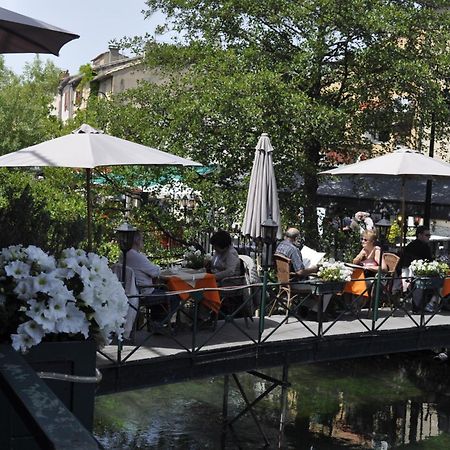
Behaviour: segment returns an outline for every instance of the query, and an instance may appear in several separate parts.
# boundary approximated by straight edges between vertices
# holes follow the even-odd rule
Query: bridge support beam
[[[286,362],[282,368],[282,379],[280,380],[265,374],[258,371],[247,371],[248,374],[270,383],[268,387],[252,401],[248,397],[236,373],[231,374],[231,375],[242,398],[244,400],[245,406],[237,415],[230,419],[228,416],[229,382],[229,375],[224,375],[223,412],[223,424],[221,440],[221,448],[225,450],[228,431],[230,431],[237,448],[241,448],[239,442],[239,438],[234,428],[234,424],[247,413],[250,414],[266,446],[270,446],[270,441],[255,411],[255,406],[276,388],[281,386],[280,407],[280,419],[278,441],[278,448],[283,448],[284,436],[284,430],[287,414],[287,390],[290,386],[288,379],[288,365]]]

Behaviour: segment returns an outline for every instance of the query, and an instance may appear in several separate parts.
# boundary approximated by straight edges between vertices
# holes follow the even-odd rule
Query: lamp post
[[[119,246],[122,252],[122,282],[125,289],[126,277],[126,256],[128,251],[132,248],[134,240],[135,235],[138,229],[124,221],[119,227],[115,229]]]
[[[264,328],[265,305],[267,286],[268,271],[272,265],[273,246],[275,242],[278,229],[278,224],[270,217],[261,224],[262,241],[264,245],[262,266],[263,268],[263,288],[261,294],[261,305],[259,321],[259,339],[261,339]]]
[[[187,216],[187,210],[189,202],[189,200],[187,196],[185,194],[181,199],[180,203],[183,209],[184,220],[186,220]]]
[[[376,291],[374,304],[373,313],[372,329],[374,330],[378,314],[378,308],[381,291],[381,282],[383,259],[383,254],[384,248],[387,243],[387,238],[392,224],[385,216],[386,212],[384,210],[382,213],[382,217],[379,221],[375,223],[375,228],[376,226],[378,232],[380,244],[380,262],[378,268],[376,284]]]

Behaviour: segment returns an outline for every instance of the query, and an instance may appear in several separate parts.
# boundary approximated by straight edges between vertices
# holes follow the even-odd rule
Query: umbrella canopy
[[[439,178],[450,177],[450,164],[445,162],[422,154],[410,149],[403,147],[399,147],[394,152],[378,157],[362,161],[354,164],[342,166],[334,169],[321,172],[319,173],[338,176],[359,176],[363,175],[373,176],[370,181],[377,182],[376,177],[382,178],[386,176],[400,177],[402,186],[401,190],[402,204],[402,218],[405,218],[405,187],[406,181],[411,179],[422,180],[430,180],[434,178]]]
[[[410,149],[403,147],[399,147],[394,152],[374,158],[366,160],[356,163],[321,172],[321,174],[338,175],[386,175],[419,178],[423,178],[450,177],[450,164],[440,160],[429,157]]]
[[[58,55],[61,47],[71,40],[79,38],[80,36],[59,28],[0,7],[0,53],[41,53]]]
[[[91,170],[96,167],[122,165],[147,165],[178,166],[182,167],[191,166],[201,166],[200,163],[133,142],[108,135],[88,125],[84,124],[70,134],[13,152],[0,157],[0,167],[31,167],[35,166],[81,168],[86,169],[87,222],[88,228],[88,249],[91,250],[92,242],[92,232],[91,228],[92,214],[90,189],[91,185]]]
[[[251,175],[244,219],[242,226],[242,233],[255,239],[262,238],[261,223],[270,217],[279,225],[278,230],[277,237],[281,239],[281,223],[278,194],[273,164],[272,155],[273,149],[269,138],[267,134],[263,133],[260,138],[257,145]]]

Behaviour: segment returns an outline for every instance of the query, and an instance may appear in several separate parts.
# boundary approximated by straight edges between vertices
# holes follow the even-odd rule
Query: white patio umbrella
[[[80,128],[67,135],[57,138],[4,155],[0,157],[0,167],[53,167],[84,168],[86,173],[87,224],[88,228],[88,249],[91,250],[92,244],[92,214],[91,191],[91,172],[93,168],[104,166],[129,165],[172,166],[201,166],[200,163],[133,142],[108,135],[84,123]]]
[[[319,173],[337,176],[374,176],[370,178],[376,184],[376,177],[389,176],[400,177],[402,182],[402,215],[403,221],[405,216],[405,181],[411,179],[432,179],[437,178],[450,177],[450,164],[438,159],[427,156],[408,148],[399,146],[395,151],[381,156],[356,163],[321,172]]]
[[[267,134],[263,133],[260,138],[256,147],[255,156],[252,169],[247,198],[244,220],[242,226],[242,233],[255,239],[261,238],[262,234],[261,225],[266,219],[271,218],[279,225],[278,230],[277,237],[281,239],[281,224],[279,204],[277,187],[273,165],[272,155],[273,149],[269,138]]]
[[[74,34],[62,29],[38,20],[14,12],[0,7],[0,53],[36,53],[53,54],[58,56],[60,48],[71,40],[79,38],[79,35]]]

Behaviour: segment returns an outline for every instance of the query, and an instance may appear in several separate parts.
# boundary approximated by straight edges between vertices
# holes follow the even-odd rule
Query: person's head
[[[416,228],[416,238],[424,242],[429,242],[429,241],[431,234],[428,228],[424,226],[421,225]]]
[[[134,250],[141,251],[143,247],[143,237],[142,232],[138,230],[139,231],[136,231],[134,235],[132,249],[133,247]]]
[[[362,221],[366,218],[370,216],[370,213],[361,211],[360,211],[355,214],[355,219],[358,221]]]
[[[375,245],[377,240],[377,234],[375,231],[371,230],[367,230],[362,233],[361,237],[361,241],[363,248],[376,246]]]
[[[216,252],[221,253],[223,252],[231,246],[232,242],[231,235],[227,232],[223,230],[219,230],[211,236],[210,242],[212,246]]]
[[[292,241],[296,241],[300,236],[300,232],[297,228],[291,227],[287,229],[284,234],[285,238],[286,238]]]

